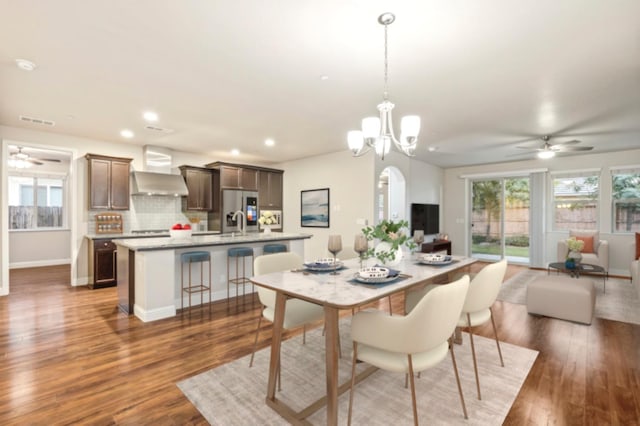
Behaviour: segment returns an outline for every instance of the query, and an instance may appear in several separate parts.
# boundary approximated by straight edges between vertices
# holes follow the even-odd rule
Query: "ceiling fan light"
[[[555,152],[551,150],[545,150],[537,153],[538,158],[543,159],[549,159],[554,157],[555,156]]]

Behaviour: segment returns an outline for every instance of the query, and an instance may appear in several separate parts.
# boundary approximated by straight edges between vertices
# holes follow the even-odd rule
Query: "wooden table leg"
[[[278,370],[280,362],[280,350],[282,339],[283,323],[285,310],[286,296],[280,292],[276,292],[276,300],[274,318],[270,360],[269,369],[269,373],[267,395],[267,399],[273,401],[275,400]]]
[[[338,367],[339,351],[337,346],[339,329],[338,324],[338,309],[326,306],[324,307],[325,315],[325,325],[326,329],[325,336],[326,367],[327,407],[327,425],[338,425]]]

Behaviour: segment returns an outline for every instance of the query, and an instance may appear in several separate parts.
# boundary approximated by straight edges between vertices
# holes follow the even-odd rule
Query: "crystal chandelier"
[[[354,157],[363,155],[373,148],[383,161],[385,156],[390,150],[392,142],[399,151],[405,155],[410,157],[414,156],[414,152],[417,144],[417,139],[420,129],[420,116],[406,116],[402,118],[400,140],[395,137],[392,121],[392,111],[395,105],[388,100],[388,53],[387,34],[388,26],[394,22],[395,18],[394,14],[388,12],[378,16],[378,22],[384,26],[384,84],[383,101],[377,107],[380,113],[379,117],[367,117],[362,120],[362,131],[348,131],[348,145]]]

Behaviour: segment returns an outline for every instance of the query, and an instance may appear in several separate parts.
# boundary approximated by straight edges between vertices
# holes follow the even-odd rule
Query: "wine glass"
[[[367,252],[368,248],[368,242],[366,238],[363,234],[358,234],[355,236],[354,243],[354,251],[359,254],[360,264],[360,269],[362,269],[363,265],[363,254]]]
[[[329,235],[328,244],[328,251],[333,254],[334,260],[334,270],[330,273],[333,275],[338,275],[337,268],[336,256],[342,249],[342,243],[340,235]]]

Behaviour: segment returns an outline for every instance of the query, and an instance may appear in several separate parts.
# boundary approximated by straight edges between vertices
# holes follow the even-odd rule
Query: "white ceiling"
[[[346,149],[346,132],[359,126],[362,117],[376,114],[376,106],[382,98],[383,68],[383,27],[376,22],[380,12],[393,11],[398,19],[389,29],[389,88],[391,100],[396,103],[396,128],[402,114],[420,114],[423,123],[417,157],[442,167],[519,160],[517,145],[536,145],[537,136],[557,134],[555,141],[578,139],[598,152],[640,148],[640,0],[458,0],[383,1],[305,0],[254,1],[92,0],[0,0],[0,123],[108,141],[123,141],[118,132],[130,127],[137,135],[128,143],[163,146],[238,162],[278,162]],[[161,116],[157,126],[174,130],[170,135],[145,130],[142,112],[151,108]],[[24,58],[37,63],[37,70],[28,73],[15,67],[15,58]],[[23,115],[55,121],[55,127],[40,126],[18,120]],[[265,147],[262,141],[269,136],[277,141],[274,148]],[[242,151],[237,158],[228,154],[233,147]]]

